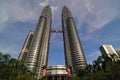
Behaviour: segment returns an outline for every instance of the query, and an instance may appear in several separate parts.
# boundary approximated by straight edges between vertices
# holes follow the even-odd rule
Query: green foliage
[[[35,80],[34,76],[35,76],[32,72],[28,71],[23,61],[19,61],[13,58],[11,58],[9,54],[2,54],[0,51],[0,80]]]
[[[46,80],[46,78],[44,77],[41,79],[39,80]]]
[[[115,55],[112,55],[112,58],[107,57],[109,56],[104,55],[103,56],[99,56],[97,60],[93,61],[93,64],[92,65],[88,65],[85,70],[79,70],[77,71],[77,75],[79,78],[80,79],[76,79],[76,77],[75,77],[72,79],[71,80],[120,80],[120,61],[118,60],[117,62],[115,59]]]
[[[116,61],[115,58],[117,56],[113,55],[112,56],[111,54],[112,58],[107,57],[109,56],[104,55],[103,56],[99,56],[97,60],[93,61],[93,63],[91,66],[90,64],[88,65],[87,66],[85,70],[81,70],[81,69],[76,72],[77,77],[70,77],[70,79],[68,80],[120,80],[120,60]],[[35,77],[34,73],[31,72],[27,70],[27,69],[23,61],[19,61],[13,58],[11,58],[9,54],[2,54],[0,51],[0,80],[35,80]],[[45,78],[41,78],[43,79],[39,79],[41,80],[45,80]]]
[[[71,77],[70,80],[80,80],[80,78],[78,77]]]

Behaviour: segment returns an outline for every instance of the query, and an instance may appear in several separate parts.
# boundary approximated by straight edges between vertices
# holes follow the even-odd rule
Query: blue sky
[[[42,10],[45,6],[49,4],[51,6],[52,12],[52,29],[61,29],[61,12],[64,5],[65,5],[69,8],[73,15],[77,28],[83,47],[85,55],[86,58],[88,63],[92,63],[92,61],[96,59],[100,54],[99,47],[103,44],[111,44],[116,49],[120,49],[120,35],[119,37],[120,31],[120,4],[119,6],[120,0],[0,0],[0,47],[0,51],[11,54],[12,57],[17,58],[22,48],[24,42],[26,38],[27,34],[30,29],[34,30],[35,29],[40,15]],[[51,65],[65,64],[64,55],[62,34],[58,33],[54,34],[51,34],[51,41],[50,46],[49,59],[48,64]]]

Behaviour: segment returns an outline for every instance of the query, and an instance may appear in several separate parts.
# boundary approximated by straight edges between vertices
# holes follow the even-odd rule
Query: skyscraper
[[[26,64],[28,69],[29,70],[36,73],[36,74],[41,75],[41,72],[44,66],[47,66],[49,49],[50,37],[50,33],[52,32],[51,27],[52,15],[51,10],[49,5],[43,9],[43,10],[39,19],[37,27],[35,31],[33,32],[30,31],[26,40],[23,47],[19,57],[19,60],[23,60]],[[60,32],[63,32],[64,43],[64,47],[65,57],[66,66],[71,66],[72,68],[72,72],[77,70],[78,69],[85,69],[86,65],[86,62],[82,46],[76,28],[72,15],[69,9],[65,6],[63,7],[62,16],[62,29],[64,29]],[[54,31],[58,31],[60,30],[56,30]],[[22,55],[26,54],[25,55],[25,56]],[[28,48],[27,46],[28,44]]]
[[[80,41],[79,36],[76,29],[76,26],[71,13],[69,9],[65,6],[63,7],[62,16],[62,26],[63,30],[64,44],[65,49],[63,50],[65,50],[65,54],[66,64],[68,66],[72,66],[73,70],[82,69],[84,69],[86,66],[86,62],[82,46]]]
[[[25,41],[22,49],[18,58],[18,60],[20,60],[25,61],[28,53],[28,51],[30,47],[31,42],[33,38],[34,32],[31,30],[30,30]]]
[[[50,36],[51,22],[51,15],[52,17],[51,12],[50,6],[46,6],[43,10],[41,15],[39,19],[37,27],[34,33],[34,35],[29,49],[28,54],[26,58],[26,62],[25,60],[28,70],[32,70],[31,71],[36,73],[37,72],[39,73],[40,72],[42,67],[47,65],[48,54],[49,40]]]

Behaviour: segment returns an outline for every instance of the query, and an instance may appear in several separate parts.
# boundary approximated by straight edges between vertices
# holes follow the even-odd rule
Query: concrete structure
[[[112,45],[101,45],[103,46],[99,46],[101,47],[99,48],[102,54],[104,55],[104,54],[111,58],[113,58],[110,56],[115,55],[116,55],[115,61],[116,59],[116,62],[119,58],[118,59],[119,56],[116,51],[113,47]]]
[[[120,58],[120,50],[116,50],[116,51]]]
[[[62,24],[63,32],[64,42],[65,58],[66,64],[67,66],[71,66],[73,70],[74,71],[78,69],[85,69],[86,65],[86,61],[83,50],[79,37],[78,32],[77,34],[76,26],[71,13],[69,9],[65,6],[63,7],[62,16]]]
[[[25,41],[22,49],[18,58],[18,60],[20,60],[25,61],[28,53],[28,51],[30,47],[31,42],[33,38],[34,32],[31,30],[30,30]]]
[[[63,65],[57,65],[55,66],[48,66],[47,69],[47,75],[46,76],[47,80],[67,80],[67,70],[66,72],[67,67]]]
[[[51,18],[52,16],[50,6],[46,6],[43,10],[41,15],[39,19],[37,27],[34,33],[34,35],[29,49],[28,54],[26,58],[26,62],[25,60],[28,70],[29,70],[36,73],[38,75],[40,75],[41,71],[43,66],[46,66],[48,61],[47,62],[48,58],[48,53],[49,41],[50,37],[51,23]]]
[[[51,12],[50,6],[48,4],[43,10],[39,19],[37,27],[34,33],[30,31],[26,40],[23,47],[19,57],[19,60],[21,60],[25,61],[26,64],[28,69],[29,70],[37,74],[37,78],[41,77],[41,73],[43,69],[43,66],[47,66],[48,58],[48,54],[50,38],[50,34],[51,32],[56,33],[61,32],[63,33],[64,43],[65,60],[67,68],[69,65],[73,74],[77,69],[85,69],[86,65],[86,61],[83,50],[76,28],[72,15],[68,8],[65,6],[63,7],[62,16],[62,29],[64,30],[51,30],[52,13]],[[52,67],[47,67],[48,72],[47,75],[54,75],[52,74],[58,75],[61,71],[61,74],[60,75],[64,74],[64,75],[66,74],[64,66],[56,66],[57,70],[57,74],[56,72],[54,73],[55,70],[52,70],[56,67],[54,66]],[[51,74],[48,74],[50,70]],[[28,44],[28,48],[27,46]]]

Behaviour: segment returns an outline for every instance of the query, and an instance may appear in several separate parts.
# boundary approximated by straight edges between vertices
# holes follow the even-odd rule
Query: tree
[[[23,61],[19,61],[14,58],[11,58],[9,54],[2,54],[0,51],[0,73],[1,71],[0,76],[0,80],[35,80],[35,74],[30,71],[28,71],[26,67],[24,62]]]
[[[99,56],[96,61],[95,59],[93,62],[94,63],[90,65],[86,65],[88,66],[86,67],[84,75],[83,75],[83,71],[79,70],[77,74],[77,75],[79,78],[79,80],[119,80],[120,78],[120,60],[117,60],[117,62],[111,58],[105,55],[101,55],[103,56]],[[114,55],[113,58],[115,58]],[[80,75],[81,73],[82,75]]]
[[[80,80],[80,78],[78,77],[71,77],[70,80]]]

